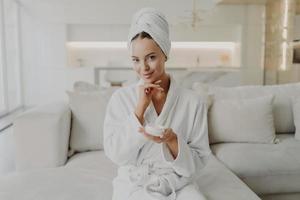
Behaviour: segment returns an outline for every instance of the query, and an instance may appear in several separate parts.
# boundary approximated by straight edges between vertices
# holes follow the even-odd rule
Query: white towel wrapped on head
[[[169,26],[165,16],[158,10],[153,8],[142,8],[142,9],[135,13],[132,20],[131,25],[129,32],[128,39],[128,46],[130,49],[131,45],[131,40],[139,33],[144,32],[148,33],[159,46],[167,58],[169,54],[171,46],[171,42],[169,38]]]

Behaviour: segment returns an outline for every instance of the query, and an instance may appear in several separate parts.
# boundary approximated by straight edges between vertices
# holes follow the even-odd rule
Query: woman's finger
[[[145,87],[145,89],[144,89],[146,94],[149,94],[150,93],[152,89],[157,89],[161,91],[162,93],[164,90],[162,87],[158,86],[148,86],[150,87]]]
[[[140,132],[148,139],[153,141],[157,143],[161,143],[162,141],[163,140],[159,137],[151,135],[145,131],[146,130],[142,127],[139,128],[139,132]]]
[[[156,136],[152,136],[152,141],[156,142],[157,143],[161,143],[162,141],[162,139],[161,138]]]
[[[145,83],[144,88],[163,88],[159,85],[155,84],[146,84]]]
[[[153,83],[156,84],[163,82],[162,81],[162,80],[158,80]]]
[[[175,135],[172,130],[173,129],[167,128],[169,129],[166,129],[162,136],[162,138],[161,138],[163,142],[166,142],[172,139],[173,139],[174,135]]]
[[[149,139],[157,143],[161,143],[162,141],[162,139],[161,138],[156,136],[150,135],[148,133],[144,133],[145,136]]]
[[[170,133],[167,133],[163,134],[161,138],[163,140],[161,141],[165,141],[164,142],[169,140],[172,136]]]
[[[145,91],[146,94],[149,94],[151,92],[151,88],[146,88]]]

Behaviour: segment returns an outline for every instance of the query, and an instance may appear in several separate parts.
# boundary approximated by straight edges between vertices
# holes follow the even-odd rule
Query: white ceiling
[[[34,16],[35,18],[52,22],[78,23],[101,24],[129,24],[133,13],[139,9],[147,6],[159,8],[167,17],[171,25],[179,21],[177,20],[185,16],[186,18],[191,17],[191,12],[193,5],[193,0],[15,0],[21,3],[23,12],[26,12],[30,15]],[[237,4],[263,4],[268,0],[222,0],[222,1],[220,6],[234,6]]]
[[[26,13],[26,11],[32,15],[39,16],[52,21],[56,21],[59,19],[63,19],[69,23],[76,23],[79,21],[93,23],[101,23],[120,24],[129,23],[133,13],[139,9],[143,7],[154,7],[158,8],[168,17],[170,21],[175,20],[174,17],[186,14],[187,11],[192,9],[193,0],[170,0],[168,1],[156,0],[90,0],[19,0]],[[99,16],[110,16],[108,17],[99,19]]]

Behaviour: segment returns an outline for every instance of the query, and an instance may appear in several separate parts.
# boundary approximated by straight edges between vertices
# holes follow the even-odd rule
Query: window
[[[19,6],[17,2],[13,0],[0,0],[0,117],[18,108],[22,105],[20,77],[20,58],[19,25]]]

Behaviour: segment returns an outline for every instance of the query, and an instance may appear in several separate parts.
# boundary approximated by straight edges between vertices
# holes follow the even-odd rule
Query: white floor
[[[4,130],[5,131],[0,132],[0,176],[14,171],[15,170],[14,159],[14,152],[12,136],[12,127],[10,127]]]

